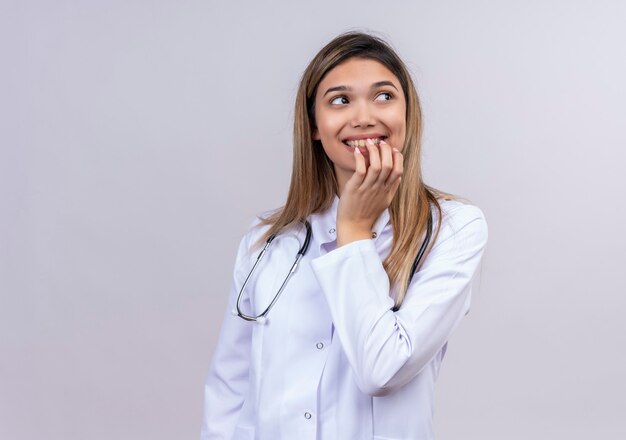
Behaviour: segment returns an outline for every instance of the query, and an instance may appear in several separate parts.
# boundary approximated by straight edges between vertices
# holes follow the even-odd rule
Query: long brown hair
[[[293,166],[290,186],[285,206],[261,222],[270,226],[261,241],[313,214],[328,209],[337,193],[337,184],[332,163],[325,153],[319,141],[312,140],[312,133],[315,126],[315,98],[318,86],[327,73],[343,62],[353,57],[376,60],[386,67],[400,80],[406,103],[406,136],[402,152],[404,159],[404,169],[401,184],[389,207],[391,223],[393,230],[393,243],[390,253],[383,263],[393,288],[396,309],[402,304],[411,276],[412,266],[426,232],[430,209],[436,210],[441,218],[441,209],[438,200],[442,193],[424,184],[421,171],[421,145],[422,125],[421,108],[415,87],[406,66],[392,48],[380,38],[361,32],[349,32],[338,36],[320,50],[307,67],[302,77],[297,94],[295,106],[293,144]],[[431,247],[439,229],[438,225],[431,241]]]

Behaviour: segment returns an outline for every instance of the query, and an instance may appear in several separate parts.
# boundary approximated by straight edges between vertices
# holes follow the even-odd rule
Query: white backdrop
[[[355,1],[277,2],[0,0],[0,382],[0,438],[9,440],[192,439],[199,437],[203,383],[224,308],[236,246],[255,213],[283,204],[290,175],[292,106],[299,77],[313,54],[336,34],[354,28],[374,30],[390,40],[413,70],[425,113],[425,171],[429,184],[466,197],[485,210],[491,234],[472,311],[451,340],[436,394],[435,432],[438,440],[625,439],[626,329],[622,317],[626,303],[625,162],[626,138],[626,4],[621,1]]]

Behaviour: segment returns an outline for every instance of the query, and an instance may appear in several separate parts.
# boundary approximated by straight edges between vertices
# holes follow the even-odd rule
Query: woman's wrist
[[[372,235],[371,226],[360,225],[337,225],[337,247],[345,245],[355,241],[367,239],[371,239]]]

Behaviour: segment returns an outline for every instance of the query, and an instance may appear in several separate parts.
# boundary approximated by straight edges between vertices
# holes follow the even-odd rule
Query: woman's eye
[[[348,104],[349,101],[348,100],[345,96],[340,96],[332,99],[330,102],[331,105],[341,105]]]
[[[380,93],[376,98],[377,101],[388,101],[392,99],[392,94],[388,92],[382,92],[384,93]]]

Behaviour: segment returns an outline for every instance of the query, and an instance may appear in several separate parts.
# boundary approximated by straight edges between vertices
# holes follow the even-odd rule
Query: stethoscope
[[[284,290],[289,280],[295,272],[300,261],[308,250],[312,236],[312,231],[311,226],[308,220],[302,220],[306,230],[305,239],[298,252],[292,265],[283,282],[272,300],[262,313],[254,316],[245,314],[241,311],[240,304],[243,293],[250,279],[264,256],[277,235],[277,233],[270,236],[258,255],[256,260],[249,273],[245,279],[237,297],[236,308],[232,313],[247,321],[254,321],[260,324],[265,324],[267,321],[267,315],[274,305]],[[419,249],[411,269],[411,275],[409,283],[414,275],[431,240],[433,224],[432,213],[429,211],[426,236]]]

